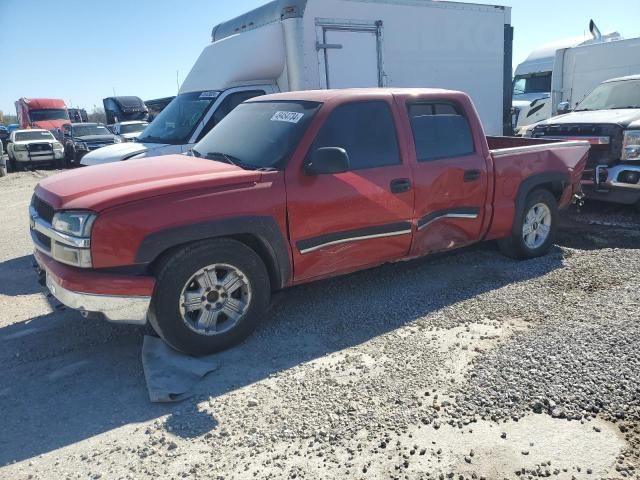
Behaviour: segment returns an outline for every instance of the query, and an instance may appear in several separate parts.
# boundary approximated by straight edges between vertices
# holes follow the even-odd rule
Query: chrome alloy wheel
[[[194,274],[186,283],[182,291],[179,302],[181,316],[188,328],[200,335],[212,336],[224,333],[235,327],[246,313],[249,307],[251,299],[251,287],[248,279],[244,273],[235,267],[224,264],[215,264],[204,268]]]
[[[526,215],[522,231],[523,239],[526,246],[531,249],[536,249],[543,245],[550,235],[552,218],[551,211],[547,205],[543,203],[539,203],[531,207]]]

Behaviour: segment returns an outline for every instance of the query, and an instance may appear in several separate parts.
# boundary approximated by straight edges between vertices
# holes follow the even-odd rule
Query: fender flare
[[[149,265],[170,249],[198,241],[226,237],[250,236],[257,242],[260,251],[256,252],[265,262],[273,283],[273,288],[283,288],[290,283],[292,276],[292,270],[289,246],[277,223],[274,218],[267,216],[244,216],[181,226],[155,232],[145,237],[139,246],[136,255],[136,263]]]
[[[544,172],[531,175],[522,181],[518,189],[515,204],[515,212],[512,232],[516,235],[522,216],[525,214],[524,207],[528,196],[533,190],[542,185],[559,185],[562,192],[570,182],[570,178],[568,172]]]

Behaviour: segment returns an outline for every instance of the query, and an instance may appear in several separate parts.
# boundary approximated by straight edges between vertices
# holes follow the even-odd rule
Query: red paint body
[[[149,235],[172,228],[215,220],[249,216],[273,217],[287,245],[293,273],[285,284],[291,285],[345,273],[385,263],[452,249],[482,240],[507,237],[511,232],[516,214],[516,200],[520,184],[531,175],[552,172],[568,175],[569,181],[562,188],[560,207],[566,207],[579,187],[589,145],[566,148],[550,145],[546,149],[494,156],[489,148],[522,146],[540,142],[524,139],[487,139],[470,99],[464,93],[441,90],[400,90],[366,89],[361,90],[299,92],[271,95],[258,100],[309,100],[323,103],[292,155],[284,171],[258,172],[212,161],[178,155],[144,159],[75,170],[43,180],[36,190],[37,195],[56,209],[79,209],[97,212],[98,216],[92,232],[92,258],[95,269],[133,266],[142,240]],[[392,108],[402,160],[400,165],[354,171],[340,174],[310,176],[304,173],[303,164],[316,135],[333,109],[345,103],[360,100],[384,100]],[[415,100],[446,100],[455,102],[463,109],[471,125],[476,153],[464,157],[417,163],[412,131],[406,105]],[[120,278],[109,288],[106,274],[66,267],[56,268],[57,279],[85,291],[127,295],[153,290],[153,278],[132,276],[128,284]],[[331,245],[303,254],[297,243],[327,234],[377,226],[408,221],[410,234]],[[419,232],[417,226],[420,219],[434,212],[471,207],[478,212],[477,219],[441,218]],[[397,194],[390,191],[390,181],[400,178],[411,179],[412,190]],[[476,182],[464,182],[464,173],[470,169],[480,172]],[[49,270],[54,269],[49,259],[44,266]]]
[[[70,122],[66,106],[64,101],[60,99],[46,99],[42,98],[34,99],[22,98],[15,102],[18,121],[21,129],[34,128],[49,130],[61,129],[63,125]],[[67,118],[36,121],[31,118],[30,112],[34,110],[64,110]]]

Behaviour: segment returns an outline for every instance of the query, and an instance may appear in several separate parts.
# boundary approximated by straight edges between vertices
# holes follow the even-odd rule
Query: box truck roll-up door
[[[322,26],[321,38],[323,42],[318,42],[318,50],[320,58],[320,75],[324,88],[331,88],[378,87],[382,86],[382,80],[379,25],[369,26],[338,27]]]

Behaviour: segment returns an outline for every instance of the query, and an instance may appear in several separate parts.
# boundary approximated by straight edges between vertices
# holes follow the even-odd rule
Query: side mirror
[[[313,152],[310,160],[305,167],[305,173],[308,175],[335,174],[346,172],[350,170],[350,163],[348,154],[345,149],[337,147],[322,147]]]
[[[560,103],[559,103],[557,108],[558,114],[565,114],[570,112],[571,110],[571,106],[569,102],[562,102]]]

